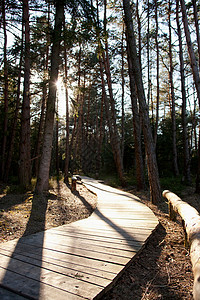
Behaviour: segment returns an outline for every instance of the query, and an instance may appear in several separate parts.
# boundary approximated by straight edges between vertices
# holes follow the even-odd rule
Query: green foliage
[[[182,177],[181,176],[177,177],[174,177],[173,176],[169,177],[161,178],[160,181],[162,190],[169,190],[176,194],[179,194],[185,190],[186,186],[182,181]]]
[[[107,184],[113,187],[117,187],[116,188],[120,186],[121,184],[119,179],[116,173],[112,173],[114,174],[102,174],[100,175],[100,179],[104,181]]]
[[[6,186],[5,190],[4,191],[5,194],[21,194],[25,192],[27,190],[23,189],[25,188],[19,185],[9,184],[11,185]]]
[[[70,143],[74,124],[74,114],[76,114],[78,124],[80,116],[81,102],[83,100],[83,120],[80,129],[76,129],[70,164],[81,172],[86,171],[92,176],[96,176],[96,171],[100,172],[101,178],[106,180],[110,185],[118,186],[119,182],[117,178],[115,165],[110,144],[108,125],[104,108],[102,125],[104,137],[101,156],[101,169],[97,170],[97,161],[101,114],[102,92],[95,27],[95,9],[89,0],[64,0],[67,12],[62,37],[66,45],[68,74],[67,83],[69,87],[69,97],[74,106],[71,110],[70,125]],[[32,158],[34,158],[34,148],[36,144],[40,119],[41,102],[44,85],[48,88],[48,74],[44,74],[46,67],[47,46],[49,46],[49,60],[50,55],[53,21],[53,16],[55,0],[45,1],[31,1],[30,19],[31,31],[31,74],[37,74],[36,79],[31,78],[31,136]],[[108,28],[109,56],[110,60],[113,86],[117,86],[113,91],[116,102],[117,124],[120,138],[122,136],[121,123],[121,69],[121,23],[121,2],[111,1],[106,9],[118,9],[117,15],[110,10],[108,14]],[[175,180],[173,176],[172,128],[171,123],[171,117],[164,117],[160,119],[157,144],[157,154],[159,170],[162,186],[174,190],[182,187],[181,178]],[[21,49],[21,35],[20,30],[16,35],[12,47],[7,51],[8,59],[9,94],[8,123],[8,138],[12,130],[13,119],[16,105],[16,95],[18,66]],[[132,113],[126,113],[125,120],[124,153],[123,161],[126,180],[130,185],[135,185],[135,151]],[[158,34],[160,54],[163,60],[163,67],[160,61],[160,111],[168,110],[169,83],[168,78],[168,31],[163,25]],[[152,23],[148,37],[151,49],[155,49],[155,37],[156,33],[154,23],[155,1],[145,1],[147,7],[141,2],[141,12],[142,29],[141,36],[143,49],[147,42],[146,27],[146,10],[149,2],[150,16]],[[8,186],[8,192],[19,188],[18,183],[20,131],[21,122],[19,113],[10,178],[11,186]],[[1,52],[0,87],[0,139],[2,142],[3,132],[4,108],[3,90],[4,86],[3,52]],[[179,170],[183,171],[183,150],[181,116],[177,114],[177,146]],[[64,132],[65,122],[61,125],[61,120],[59,119],[59,133],[59,168],[64,171],[65,145],[65,136]],[[7,4],[11,11],[7,10],[7,16],[16,11],[16,16],[9,16],[8,24],[17,17],[17,22],[14,27],[21,28],[21,2],[12,0]],[[105,39],[103,28],[103,1],[99,1],[100,28],[99,29],[102,40],[102,49],[104,45]],[[125,106],[131,105],[128,93],[128,68],[125,61],[124,67],[125,81]],[[159,22],[166,20],[167,1],[162,2],[158,3],[160,17]],[[55,175],[56,165],[55,136],[54,138],[52,157],[51,175]],[[62,40],[60,56],[60,75],[63,76],[64,52],[64,44]],[[197,158],[196,153],[191,150],[192,155],[192,170],[196,173]],[[48,20],[47,3],[51,4],[50,20]],[[79,142],[79,131],[83,131],[82,138],[83,142]],[[187,63],[186,67],[187,75],[192,73]],[[142,137],[143,158],[145,156],[143,136]],[[174,65],[177,66],[177,57],[174,53]],[[156,90],[155,84],[153,82],[153,98]],[[152,58],[151,65],[153,71],[155,64]],[[124,57],[126,61],[125,42],[124,44]],[[175,89],[177,100],[180,93]],[[191,133],[191,119],[188,128]],[[80,76],[80,86],[78,87],[79,74]],[[78,66],[80,57],[80,69]],[[23,77],[20,84],[23,85]],[[72,97],[71,91],[75,91]],[[83,163],[83,157],[87,161]],[[81,53],[79,58],[79,48]],[[33,188],[35,183],[31,183]],[[38,11],[33,12],[34,8]]]
[[[174,175],[173,168],[173,152],[172,148],[173,144],[172,137],[172,125],[171,118],[167,117],[160,122],[158,135],[156,151],[157,151],[157,162],[158,160],[159,173],[161,177],[170,176]],[[182,133],[181,116],[177,114],[176,123],[176,136],[177,144],[178,162],[179,168],[182,173],[183,169],[183,146]]]
[[[6,194],[23,194],[30,191],[34,191],[35,186],[36,182],[36,178],[32,178],[31,183],[29,186],[25,187],[18,184],[18,177],[12,176],[14,177],[10,177],[10,181],[8,185],[5,187],[4,192]]]

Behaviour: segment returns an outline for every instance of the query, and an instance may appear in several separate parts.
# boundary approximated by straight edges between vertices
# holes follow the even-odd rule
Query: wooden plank
[[[93,259],[105,261],[110,261],[114,263],[124,264],[124,262],[128,258],[132,256],[128,254],[128,251],[123,254],[125,255],[122,255],[122,251],[120,251],[120,249],[113,250],[113,253],[110,249],[103,250],[103,247],[96,246],[92,247],[91,243],[85,244],[79,244],[78,241],[74,241],[74,244],[66,245],[62,243],[62,239],[60,242],[58,239],[53,241],[45,240],[43,244],[41,240],[41,242],[36,240],[32,241],[32,243],[29,242],[25,243],[19,243],[21,244],[17,247],[21,246],[21,248],[25,247],[29,245],[31,246],[33,242],[33,246],[39,250],[39,248],[42,249],[50,250],[70,255],[74,255],[88,258],[89,259],[93,258]],[[133,246],[138,248],[139,245],[141,248],[141,244],[137,244]],[[114,251],[117,251],[115,255]]]
[[[144,206],[137,197],[122,191],[103,185],[92,179],[84,178],[85,185],[98,195],[98,204],[97,208],[89,218],[42,232],[16,240],[0,244],[0,284],[8,289],[12,289],[18,294],[42,300],[83,299],[92,299],[103,292],[102,291],[113,283],[116,277],[125,267],[137,252],[143,245],[145,241],[158,224],[157,219],[148,207]]]
[[[78,276],[74,278],[71,276],[57,272],[54,272],[50,270],[40,266],[39,267],[19,260],[4,256],[3,255],[4,259],[2,259],[2,255],[0,255],[1,263],[0,278],[3,274],[3,279],[0,279],[2,283],[9,281],[10,283],[10,280],[7,276],[3,270],[9,271],[13,273],[24,277],[25,278],[32,280],[34,285],[34,289],[37,290],[40,283],[46,284],[56,288],[60,290],[66,290],[66,291],[76,295],[77,293],[82,295],[84,298],[88,298],[93,299],[94,296],[101,291],[104,286],[107,286],[110,281],[104,279],[104,284],[100,285],[99,283],[89,282],[82,278]],[[26,289],[26,282],[24,279],[24,289]]]
[[[27,296],[26,298],[21,295],[17,295],[17,294],[12,292],[12,291],[5,289],[1,287],[0,288],[0,299],[5,300],[27,300]]]
[[[77,244],[82,241],[82,242],[92,244],[96,242],[100,243],[97,245],[101,245],[107,247],[112,246],[113,248],[120,249],[121,246],[123,250],[122,245],[126,246],[127,245],[131,246],[131,249],[134,250],[136,246],[137,248],[139,243],[140,246],[144,240],[148,236],[147,232],[142,236],[140,236],[140,240],[138,239],[133,235],[129,234],[125,232],[117,236],[112,236],[112,234],[108,234],[107,236],[98,234],[94,234],[90,232],[86,231],[85,233],[81,232],[81,233],[78,232],[74,233],[50,231],[46,231],[45,233],[45,237],[41,238],[36,235],[32,235],[28,237],[25,239],[21,239],[19,243],[32,244],[34,245],[39,240],[43,247],[44,245],[44,241],[48,239],[51,241],[51,240],[55,242],[60,240],[61,244],[73,245]],[[7,247],[9,246],[9,242],[6,246]],[[11,243],[11,244],[13,248],[13,243]],[[127,249],[126,247],[123,248]],[[120,247],[117,246],[120,245]],[[137,233],[138,235],[138,230]]]
[[[44,251],[54,251],[54,255],[57,255],[57,252],[59,252],[66,256],[67,254],[68,258],[69,259],[73,259],[69,256],[73,257],[75,256],[81,258],[85,258],[91,260],[96,260],[104,262],[109,262],[114,264],[125,265],[130,259],[130,257],[125,257],[114,255],[110,252],[108,253],[104,253],[92,251],[84,249],[79,249],[75,247],[69,247],[61,245],[50,243],[45,241],[44,245],[40,244],[36,242],[34,244],[35,248],[39,250],[41,249]],[[25,246],[26,244],[21,243],[21,247]]]
[[[68,299],[71,300],[88,299],[88,297],[81,296],[80,290],[77,285],[77,291],[76,289],[75,293],[70,292],[65,289],[54,287],[49,284],[44,284],[44,283],[37,280],[34,280],[6,269],[5,271],[5,269],[0,266],[0,277],[2,277],[2,273],[4,275],[6,270],[6,279],[5,278],[3,282],[1,282],[1,286],[5,288],[10,289],[11,291],[26,297],[30,297],[30,299],[43,300],[55,299],[64,300]]]
[[[101,226],[92,226],[88,223],[84,223],[84,230],[82,226],[78,226],[74,227],[75,226],[69,226],[65,225],[53,228],[47,231],[53,233],[65,235],[69,235],[69,234],[74,236],[78,234],[85,235],[95,235],[111,237],[119,236],[121,237],[124,232],[124,228],[117,228],[115,229],[111,227],[106,226],[108,225],[101,224]],[[148,236],[149,234],[149,228],[144,228],[140,231],[136,228],[128,228],[125,230],[127,234],[132,235],[134,239],[141,240],[138,238],[142,235]]]
[[[136,247],[137,251],[142,245],[142,243],[137,241],[132,241],[132,246],[128,245],[122,245],[122,243],[118,243],[116,248],[115,245],[117,245],[112,242],[108,243],[107,241],[102,244],[103,243],[94,243],[87,239],[83,241],[79,239],[76,239],[75,244],[74,242],[71,246],[70,243],[66,243],[67,241],[66,239],[62,237],[58,239],[54,237],[52,239],[52,234],[48,240],[48,242],[45,238],[45,241],[43,245],[41,244],[34,243],[35,247],[39,247],[44,248],[51,249],[62,252],[75,254],[75,251],[81,250],[83,255],[84,251],[88,251],[85,253],[92,253],[94,259],[95,257],[93,252],[109,255],[115,256],[123,258],[131,258],[135,252]],[[114,259],[113,261],[112,259],[113,263],[115,263]]]
[[[64,225],[59,227],[54,227],[53,229],[49,229],[48,232],[62,234],[66,233],[73,234],[86,234],[91,232],[104,234],[105,235],[113,234],[113,236],[118,235],[122,236],[121,235],[125,230],[122,228],[113,228],[109,226],[109,227],[105,224],[101,224],[101,226],[95,226],[95,223],[92,227],[91,224],[90,224],[85,223],[84,226],[86,228],[82,228],[82,226],[78,226],[74,227]],[[135,232],[138,233],[138,230],[135,230],[135,228],[131,228],[126,230],[127,234],[135,234]],[[145,229],[143,230],[144,232],[146,231],[148,236],[148,233],[149,229]]]
[[[70,262],[49,257],[44,257],[42,256],[41,258],[37,255],[33,253],[31,255],[29,254],[23,253],[17,254],[19,253],[14,253],[14,258],[25,262],[39,266],[40,265],[51,268],[58,267],[58,268],[62,267],[75,277],[77,276],[78,278],[77,274],[83,274],[83,276],[92,276],[96,277],[96,281],[99,277],[101,281],[102,279],[107,280],[111,280],[115,277],[117,273],[112,272],[103,270],[103,268],[99,269],[95,268],[92,268],[92,266],[84,266]],[[0,249],[0,254],[11,257],[13,257],[12,252],[8,250],[4,250]]]
[[[25,255],[28,256],[26,254],[27,252],[29,257],[35,257],[36,254],[40,260],[44,260],[48,261],[49,258],[56,259],[59,264],[61,264],[64,262],[71,262],[71,263],[80,265],[85,267],[89,266],[99,270],[102,270],[114,273],[118,273],[121,268],[122,264],[115,264],[112,262],[101,260],[97,260],[91,259],[88,257],[79,256],[71,254],[65,253],[51,249],[42,248],[42,252],[41,253],[41,248],[35,247],[33,246],[35,245],[18,244],[16,249],[12,250],[12,247],[8,250],[15,254],[12,255],[19,254]]]
[[[18,269],[14,269],[15,265],[20,267],[21,270],[21,265],[25,266],[25,268],[28,264],[28,266],[33,265],[31,266],[38,267],[44,269],[44,271],[49,271],[54,272],[57,274],[64,275],[67,277],[72,278],[93,284],[93,285],[104,286],[108,285],[112,279],[116,276],[116,274],[112,274],[109,279],[104,277],[105,276],[96,276],[90,273],[85,272],[67,268],[65,266],[43,261],[42,262],[36,258],[35,259],[31,258],[28,258],[21,255],[15,255],[13,259],[12,254],[5,251],[0,251],[0,259],[2,260],[1,265],[3,267],[15,271],[19,274],[20,274],[20,270],[19,272]],[[34,274],[34,269],[33,269],[28,273],[30,278],[34,279],[36,279],[31,277],[32,275],[32,271]],[[35,273],[38,274],[37,269],[37,267]],[[30,270],[30,267],[28,267],[28,270]]]
[[[67,235],[63,235],[62,239],[65,238],[64,242],[62,243],[68,242],[68,244],[72,247],[79,246],[79,243],[85,244],[89,245],[89,250],[91,244],[96,245],[96,247],[106,247],[116,249],[122,249],[135,251],[139,247],[141,247],[143,241],[139,241],[131,239],[128,240],[126,237],[126,239],[121,237],[119,240],[118,238],[106,237],[96,236],[92,235],[88,236],[78,235],[76,233],[76,236],[70,236],[70,239]],[[57,239],[57,235],[51,235],[51,239],[52,239],[54,244],[59,243],[59,239]],[[33,244],[33,239],[31,242],[27,241],[26,240],[26,244]],[[76,238],[73,243],[72,244],[73,238]],[[46,248],[46,243],[42,247]],[[21,244],[23,243],[22,241]]]
[[[36,259],[42,262],[47,262],[61,266],[63,266],[67,268],[79,271],[84,271],[90,274],[101,277],[106,277],[104,278],[109,279],[113,278],[114,277],[112,276],[117,274],[121,268],[121,266],[108,263],[104,263],[96,261],[95,262],[82,259],[76,259],[76,257],[71,260],[66,260],[66,258],[61,255],[56,256],[51,253],[47,256],[46,254],[41,256],[36,253],[32,253],[32,252],[27,253],[24,251],[18,251],[14,253],[14,257],[17,256],[25,257],[23,259],[25,260],[30,258],[31,259]],[[5,253],[4,251],[9,252],[9,250],[0,250],[0,252],[4,252]],[[8,254],[13,256],[12,251]]]
[[[128,231],[125,232],[121,231],[119,232],[112,230],[99,229],[95,227],[96,228],[92,229],[88,228],[85,232],[81,232],[62,231],[60,230],[51,232],[50,235],[54,236],[60,235],[65,238],[75,238],[83,240],[83,242],[84,242],[88,240],[89,244],[91,240],[98,241],[100,240],[104,242],[108,241],[109,242],[113,244],[118,243],[126,245],[128,241],[132,241],[134,246],[134,243],[139,243],[143,241],[147,236],[148,238],[149,230],[144,230],[140,233],[138,233],[138,230],[133,231],[135,230],[131,229],[128,233]]]

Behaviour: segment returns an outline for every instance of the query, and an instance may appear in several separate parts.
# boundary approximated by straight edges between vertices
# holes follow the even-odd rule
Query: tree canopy
[[[122,185],[131,182],[139,189],[149,186],[152,200],[156,202],[160,196],[160,178],[171,176],[180,177],[183,182],[189,184],[196,178],[196,191],[200,190],[200,177],[199,122],[200,88],[199,69],[200,65],[199,10],[199,2],[186,0],[165,0],[161,2],[156,0],[140,1],[111,1],[65,0],[61,1],[1,0],[0,29],[1,48],[0,53],[0,137],[1,143],[0,160],[1,180],[17,182],[26,187],[33,176],[37,178],[36,191],[41,192],[47,189],[49,176],[58,176],[63,175],[67,184],[69,175],[79,172],[99,178],[115,174]]]

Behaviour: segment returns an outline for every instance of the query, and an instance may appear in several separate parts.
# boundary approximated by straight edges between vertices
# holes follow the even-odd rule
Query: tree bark
[[[199,32],[198,15],[196,1],[194,0],[192,0],[193,7],[194,13],[194,17],[196,30],[197,40],[198,50],[198,54],[199,70],[199,79],[200,77],[200,36]],[[200,136],[199,134],[198,150],[198,166],[196,182],[196,192],[200,192]],[[198,96],[198,98],[200,104],[200,100]],[[200,134],[200,126],[199,128],[199,132]],[[196,127],[195,130],[196,132]],[[200,86],[200,83],[199,84]]]
[[[25,27],[25,53],[24,64],[25,62],[24,71],[24,86],[23,95],[22,114],[21,123],[20,146],[20,157],[19,174],[20,184],[25,187],[30,184],[31,176],[31,156],[30,133],[30,90],[29,92],[30,86],[30,36],[29,13],[29,0],[23,0],[23,11]]]
[[[169,5],[168,12],[168,16],[169,36],[169,57],[170,65],[169,76],[171,92],[171,99],[172,109],[171,113],[172,125],[172,137],[173,159],[173,164],[174,174],[175,176],[179,176],[178,161],[176,139],[176,120],[175,101],[174,89],[173,76],[173,68],[172,51],[172,45],[171,26],[171,0],[169,0],[168,6]]]
[[[187,16],[185,4],[185,2],[184,0],[180,0],[181,5],[182,17],[186,39],[189,56],[195,85],[196,89],[199,107],[200,107],[200,79],[198,67],[194,51],[191,39],[190,34]],[[198,147],[198,164],[197,168],[196,187],[196,192],[199,193],[200,193],[200,150],[199,148],[200,144],[200,140],[199,138]]]
[[[189,143],[188,139],[187,128],[187,121],[186,100],[186,95],[185,80],[184,67],[184,63],[182,45],[182,36],[180,23],[179,18],[179,0],[176,0],[176,19],[178,32],[179,46],[179,51],[180,67],[181,81],[182,101],[182,120],[183,134],[183,138],[184,166],[184,180],[187,184],[191,184],[190,163]]]
[[[150,37],[150,25],[149,8],[149,0],[147,0],[147,74],[148,88],[147,97],[148,109],[150,105],[150,89],[151,85],[150,74],[150,43],[149,45]]]
[[[101,105],[100,119],[99,132],[99,137],[97,153],[98,153],[97,156],[97,174],[99,174],[102,163],[101,153],[102,151],[102,145],[104,133],[103,130],[103,118],[104,108],[105,96],[102,92]]]
[[[39,172],[36,187],[36,192],[41,193],[44,191],[48,190],[49,186],[49,174],[51,158],[52,146],[53,134],[54,120],[55,112],[56,92],[57,88],[56,87],[56,83],[58,78],[59,64],[59,58],[61,38],[61,34],[63,22],[64,8],[64,1],[56,0],[56,7],[55,24],[53,34],[53,43],[51,57],[51,66],[49,86],[49,92],[48,96],[45,123],[44,140],[42,150],[42,155],[40,163]]]
[[[47,83],[49,79],[49,72],[48,68],[49,64],[49,55],[50,35],[49,30],[47,34],[46,52],[45,59],[45,63],[43,79],[43,88],[42,101],[40,117],[38,133],[37,141],[36,144],[34,158],[35,156],[34,169],[36,177],[38,176],[40,159],[40,155],[42,146],[42,143],[44,131],[45,114],[47,99]],[[48,2],[48,26],[50,29],[50,5]]]
[[[79,134],[79,128],[77,120],[78,119],[77,116],[79,113],[80,97],[81,77],[81,45],[79,45],[78,63],[78,89],[77,94],[76,103],[74,103],[74,111],[75,109],[74,118],[74,126],[72,132],[71,140],[69,148],[69,157],[71,157],[72,152],[74,144],[75,144],[75,149],[73,152],[73,158],[71,163],[71,167],[72,175],[74,171],[74,167],[77,153],[77,137]]]
[[[7,53],[7,38],[6,19],[5,4],[5,0],[2,0],[2,16],[3,22],[4,42],[4,91],[3,89],[4,95],[4,119],[3,136],[2,147],[1,156],[2,154],[1,163],[1,174],[2,180],[4,175],[5,170],[6,150],[7,142],[8,118],[8,72]]]
[[[98,0],[96,1],[97,9],[97,24],[96,31],[98,44],[99,62],[100,69],[101,83],[102,92],[101,103],[100,126],[99,124],[99,136],[97,160],[97,173],[99,174],[102,162],[101,154],[103,138],[104,134],[103,129],[103,119],[104,105],[106,108],[106,95],[104,78],[103,73],[103,66],[101,54],[101,51],[100,34],[99,13],[99,5]],[[107,127],[110,128],[110,126]]]
[[[199,73],[200,71],[200,33],[199,29],[198,16],[197,7],[196,0],[192,0],[193,7],[194,13],[194,17],[196,30],[197,40],[198,50],[199,60],[198,58],[199,66]]]
[[[140,67],[142,71],[142,64],[141,60],[142,54],[141,55],[142,51],[141,40],[142,40],[141,35],[141,22],[139,12],[139,2],[140,1],[136,0],[136,15],[137,19],[138,33],[138,52]]]
[[[186,39],[188,51],[190,59],[190,62],[192,70],[194,80],[197,93],[197,96],[199,105],[200,107],[200,79],[198,67],[194,51],[192,42],[191,40],[189,28],[187,16],[185,4],[185,2],[184,0],[180,0],[181,5],[182,17]]]
[[[124,102],[124,97],[125,91],[124,87],[125,87],[124,68],[124,23],[123,26],[122,34],[121,47],[121,58],[122,62],[121,71],[122,83],[121,81],[122,91],[121,108],[121,115],[122,113],[121,120],[121,154],[122,160],[123,162],[124,154],[124,141],[125,129],[124,127],[125,123],[125,119]]]
[[[65,87],[66,105],[66,137],[65,156],[65,161],[64,178],[64,182],[67,184],[69,184],[69,146],[69,105],[68,86],[68,74],[67,57],[67,53],[66,42],[64,38],[64,65],[65,83]],[[65,29],[65,16],[63,16],[64,26],[64,31]]]
[[[17,83],[17,87],[16,104],[15,111],[13,119],[11,137],[10,135],[10,140],[7,158],[6,163],[6,167],[4,175],[4,181],[7,182],[8,180],[10,170],[12,159],[14,147],[14,144],[17,128],[18,117],[20,105],[20,92],[21,78],[22,68],[23,56],[24,50],[23,52],[24,38],[24,17],[22,17],[22,29],[21,46],[20,59],[19,63],[18,76]]]
[[[55,157],[56,165],[56,172],[57,180],[60,180],[58,179],[59,177],[59,144],[58,146],[59,140],[59,122],[58,105],[58,97],[56,100],[56,114],[55,135],[56,142],[55,149],[56,147],[55,152],[56,159]]]
[[[134,33],[133,23],[131,13],[129,0],[123,0],[123,5],[125,17],[125,22],[127,30],[127,36],[129,43],[130,50],[130,54],[136,86],[137,92],[140,108],[140,113],[142,117],[143,125],[143,129],[147,162],[149,180],[150,190],[150,195],[152,203],[157,203],[161,198],[161,193],[157,163],[156,159],[155,148],[150,124],[148,112],[148,107],[146,103],[141,71],[139,60],[137,54],[136,43]]]
[[[116,117],[115,102],[113,94],[112,84],[110,68],[110,64],[108,50],[108,35],[106,26],[107,22],[106,12],[107,0],[104,0],[104,35],[105,41],[104,39],[105,47],[105,53],[102,49],[102,55],[104,63],[105,71],[106,75],[109,94],[109,98],[111,110],[111,123],[113,128],[112,133],[113,131],[113,135],[111,137],[111,143],[114,154],[114,156],[117,172],[122,185],[126,184],[125,183],[123,171],[123,164],[121,154],[120,144],[116,122]]]
[[[156,104],[156,118],[155,122],[154,137],[154,141],[156,147],[157,139],[158,126],[159,118],[159,111],[160,93],[160,83],[159,78],[160,74],[159,61],[159,50],[158,33],[159,26],[158,19],[158,5],[157,0],[155,0],[155,13],[156,31],[155,37],[156,47],[156,62],[157,66],[156,70],[157,74],[156,73],[157,87]]]
[[[135,148],[136,166],[137,190],[141,190],[145,188],[144,170],[143,163],[142,151],[141,140],[141,132],[140,119],[138,106],[137,101],[137,95],[136,91],[135,82],[132,64],[130,55],[129,42],[127,37],[127,50],[128,64],[130,83],[131,97],[131,101],[133,117],[133,124],[134,134]]]

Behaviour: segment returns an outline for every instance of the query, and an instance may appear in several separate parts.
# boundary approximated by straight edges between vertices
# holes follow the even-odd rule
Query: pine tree
[[[142,117],[143,125],[143,130],[145,143],[145,147],[147,159],[147,163],[149,180],[151,199],[152,203],[157,203],[161,198],[161,192],[158,171],[154,143],[153,139],[149,120],[148,109],[145,98],[144,90],[143,86],[141,70],[139,60],[137,55],[136,44],[134,33],[132,18],[131,13],[129,0],[123,0],[123,5],[125,17],[125,22],[127,30],[127,38],[130,50],[130,55],[132,63],[133,71],[134,76],[137,90],[137,94],[139,102],[140,108],[140,112]]]
[[[55,113],[56,91],[56,84],[58,77],[59,63],[60,51],[61,35],[63,23],[64,9],[64,2],[57,0],[55,6],[56,6],[55,21],[54,29],[53,34],[53,43],[51,57],[51,67],[49,85],[49,92],[48,96],[45,123],[44,140],[42,150],[42,154],[40,164],[39,171],[36,188],[36,193],[41,193],[49,188],[49,175],[51,158],[51,154],[53,135],[54,117]]]

